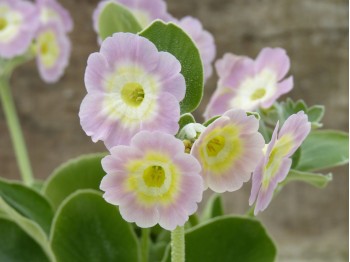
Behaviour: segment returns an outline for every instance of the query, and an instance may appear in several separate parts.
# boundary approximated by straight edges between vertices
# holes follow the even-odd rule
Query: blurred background
[[[217,58],[221,58],[226,51],[241,55],[246,55],[254,58],[263,47],[282,47],[286,49],[292,61],[291,73],[295,78],[295,86],[290,95],[293,99],[304,99],[308,105],[321,104],[326,105],[326,114],[323,122],[325,128],[339,129],[348,132],[349,65],[348,61],[349,49],[349,2],[344,0],[167,0],[170,13],[178,18],[189,15],[199,18],[206,29],[214,35],[217,47]],[[84,87],[83,78],[87,58],[90,53],[98,50],[96,35],[93,30],[91,16],[99,0],[59,0],[71,13],[75,22],[75,28],[71,36],[73,43],[73,50],[69,67],[61,81],[53,85],[47,85],[40,79],[34,62],[29,63],[16,70],[12,79],[12,86],[17,108],[28,146],[35,176],[39,178],[46,178],[58,165],[71,158],[86,153],[100,152],[105,150],[103,143],[93,144],[80,127],[78,113],[80,104],[86,92]],[[348,195],[348,166],[331,170],[334,174],[334,180],[324,191],[301,183],[289,184],[270,205],[268,209],[259,216],[278,245],[278,261],[348,261],[349,204]],[[0,110],[0,175],[12,179],[20,178],[3,113]],[[243,214],[248,208],[248,199],[250,191],[250,183],[246,183],[242,190],[225,195],[225,211]],[[206,104],[216,85],[217,78],[215,74],[206,85],[206,91],[201,107],[195,112],[199,120]]]

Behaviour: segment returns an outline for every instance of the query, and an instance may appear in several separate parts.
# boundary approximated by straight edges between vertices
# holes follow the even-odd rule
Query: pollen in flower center
[[[2,17],[0,17],[0,31],[5,29],[7,27],[8,23],[6,19]]]
[[[149,187],[158,187],[158,188],[162,186],[165,180],[165,173],[164,169],[160,166],[151,166],[147,168],[146,168],[143,173],[143,177],[145,184]]]
[[[224,147],[225,145],[225,138],[222,136],[216,136],[216,137],[210,140],[207,145],[206,148],[208,156],[213,157],[217,156]]]
[[[144,90],[140,84],[133,82],[131,82],[124,85],[121,91],[121,96],[123,100],[126,104],[130,106],[137,107],[141,104],[144,99],[145,95]]]
[[[266,92],[267,91],[263,88],[258,88],[260,89],[255,90],[253,94],[251,96],[251,100],[256,100],[260,99],[265,96]]]

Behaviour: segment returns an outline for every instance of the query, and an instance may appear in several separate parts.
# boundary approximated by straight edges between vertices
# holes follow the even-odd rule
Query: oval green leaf
[[[271,262],[275,260],[276,254],[276,248],[273,242],[259,221],[253,219],[238,217],[227,216],[221,217],[211,220],[207,223],[202,224],[187,231],[185,235],[186,251],[186,262],[211,262],[215,261],[226,262]],[[168,257],[167,261],[170,261],[170,251],[168,250]]]
[[[8,231],[0,229],[1,236],[0,239],[4,239],[14,237],[13,241],[19,241],[18,245],[20,246],[23,241],[27,242],[29,246],[33,246],[33,251],[37,252],[40,257],[45,257],[45,259],[40,261],[55,261],[54,255],[49,245],[48,239],[41,227],[33,221],[21,215],[14,209],[10,206],[0,197],[0,218],[9,220],[15,224],[16,226],[11,225],[12,229],[12,233],[18,236],[9,236],[5,237]],[[14,242],[12,248],[13,249],[7,249],[7,247],[5,251],[0,251],[0,257],[1,259],[1,255],[7,254],[6,256],[12,257],[16,258],[19,254],[21,250],[19,246],[18,248]],[[35,260],[31,260],[29,256],[28,259],[18,260],[21,261],[37,261]],[[2,261],[12,261],[11,259],[5,260],[0,259]],[[34,257],[38,254],[32,254]],[[24,239],[17,239],[17,237],[22,238]],[[2,243],[0,249],[2,248]]]
[[[4,201],[19,213],[23,216],[28,218],[34,221],[39,225],[40,225],[47,235],[49,234],[51,223],[53,216],[53,211],[51,206],[47,200],[40,194],[35,190],[25,186],[17,182],[2,180],[4,179],[0,179],[0,197],[2,197]]]
[[[281,183],[284,185],[292,181],[299,181],[307,183],[315,187],[322,188],[326,187],[329,182],[332,181],[332,175],[333,174],[329,173],[325,175],[318,173],[304,172],[296,170],[291,169],[289,172],[287,178]]]
[[[105,154],[94,154],[92,155],[85,155],[75,159],[71,160],[57,168],[46,182],[44,186],[43,191],[44,195],[48,198],[54,208],[56,210],[63,200],[71,194],[80,189],[92,189],[99,190],[99,186],[103,176],[106,174],[102,168],[101,161]]]
[[[140,35],[148,39],[155,44],[158,50],[169,52],[177,58],[181,64],[181,72],[185,79],[186,83],[186,94],[184,99],[180,102],[181,114],[194,111],[198,106],[202,100],[204,79],[203,76],[203,66],[198,49],[190,37],[179,27],[172,23],[165,24],[161,21],[155,21],[147,28],[140,33]]]
[[[50,261],[45,254],[39,245],[24,231],[14,222],[6,218],[0,217],[0,230],[1,234],[0,241],[0,261],[18,262],[29,261],[42,262],[46,262]]]
[[[349,138],[348,134],[343,132],[332,130],[323,130],[321,131],[312,131],[301,146],[301,155],[298,164],[295,169],[303,171],[312,171],[335,167],[349,163]]]
[[[72,261],[77,262],[113,261],[128,262],[137,262],[139,258],[139,248],[137,239],[132,229],[130,224],[123,220],[119,213],[117,208],[105,202],[100,193],[94,190],[80,190],[67,198],[62,204],[56,214],[53,224],[51,240],[51,246],[55,253],[58,262]]]
[[[136,19],[130,11],[121,5],[114,2],[110,2],[104,7],[100,14],[98,26],[100,38],[103,40],[117,32],[125,32],[136,33],[141,31],[142,29],[140,25]]]

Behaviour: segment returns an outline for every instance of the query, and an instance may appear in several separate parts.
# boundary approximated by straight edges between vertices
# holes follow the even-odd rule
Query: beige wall
[[[261,48],[268,46],[280,46],[286,49],[292,60],[291,72],[295,79],[295,87],[291,94],[292,99],[302,98],[310,105],[318,103],[326,105],[327,109],[324,121],[325,127],[348,131],[348,1],[343,0],[179,0],[168,0],[169,8],[173,15],[180,17],[187,15],[195,16],[202,20],[205,27],[215,35],[219,59],[226,51],[255,57]],[[70,10],[74,17],[75,23],[74,35],[71,36],[74,44],[71,62],[63,79],[55,85],[47,86],[39,79],[34,63],[27,64],[16,71],[12,82],[14,95],[29,149],[35,175],[39,178],[46,178],[54,168],[65,160],[82,154],[105,150],[101,144],[94,145],[84,134],[79,125],[78,112],[80,103],[85,93],[83,81],[83,75],[88,54],[97,50],[96,38],[91,25],[91,14],[98,0],[61,0],[64,6]],[[348,167],[334,169],[334,181],[324,190],[315,189],[305,185],[296,183],[288,186],[261,216],[273,236],[280,245],[279,261],[347,261],[348,248]],[[11,178],[18,178],[18,172],[3,115],[0,112],[0,175]],[[227,194],[225,203],[228,211],[243,212],[247,207],[247,201],[250,188],[249,183],[239,192]],[[210,94],[215,89],[216,76],[209,81],[203,103],[197,115],[200,115]]]

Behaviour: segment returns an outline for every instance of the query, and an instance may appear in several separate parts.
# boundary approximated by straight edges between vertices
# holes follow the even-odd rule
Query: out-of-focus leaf
[[[221,216],[224,214],[223,204],[222,202],[222,198],[220,194],[213,194],[209,199],[207,202],[202,214],[201,219],[203,221],[205,221],[216,217]]]
[[[306,139],[301,146],[301,155],[298,164],[295,169],[303,171],[309,171],[322,170],[322,169],[334,167],[346,164],[349,162],[349,138],[348,134],[343,132],[332,130],[324,130],[320,131],[312,131]]]
[[[98,26],[100,38],[103,40],[117,32],[125,32],[136,33],[141,31],[142,29],[140,25],[131,12],[123,6],[118,4],[114,2],[110,2],[104,7],[100,14]]]
[[[329,182],[332,181],[332,174],[330,173],[326,174],[326,175],[318,173],[305,172],[291,169],[287,177],[283,183],[283,184],[287,184],[288,182],[295,181],[299,181],[307,183],[315,187],[322,188],[326,187]]]
[[[2,226],[0,225],[1,240],[6,241],[8,239],[9,242],[5,244],[1,242],[0,249],[0,261],[38,261],[55,261],[55,257],[51,249],[47,238],[44,232],[37,223],[21,215],[9,205],[0,197],[0,205]],[[21,251],[20,247],[26,244],[34,249],[30,251],[25,248],[26,252],[23,256],[20,255]],[[3,256],[7,259],[2,259],[1,256]],[[13,248],[9,248],[10,243]],[[15,260],[21,258],[24,260]],[[6,230],[6,226],[10,227]]]
[[[51,241],[51,245],[56,255],[58,261],[90,262],[105,261],[137,262],[139,258],[139,247],[137,239],[129,223],[122,219],[116,207],[107,203],[98,191],[85,189],[78,191],[66,198],[60,207],[55,216],[52,229]]]
[[[17,262],[29,261],[42,262],[46,262],[50,261],[38,243],[29,235],[14,222],[11,219],[5,218],[0,215],[0,231],[1,235],[0,240],[0,261]]]
[[[261,117],[267,124],[271,126],[275,126],[278,120],[281,127],[286,120],[287,120],[290,115],[298,113],[300,111],[304,111],[312,125],[313,129],[316,129],[322,127],[321,121],[324,115],[325,107],[320,105],[316,105],[308,107],[303,100],[299,100],[294,102],[291,98],[287,98],[286,102],[276,103],[268,109],[260,109]]]
[[[0,197],[2,197],[4,201],[23,216],[34,221],[41,226],[44,231],[49,234],[51,223],[53,216],[53,211],[51,206],[47,200],[40,194],[36,191],[17,182],[0,179]]]
[[[49,200],[54,208],[56,210],[63,200],[71,194],[80,189],[92,189],[99,190],[99,186],[102,179],[105,174],[106,174],[102,168],[101,161],[105,154],[94,154],[92,155],[84,155],[78,158],[71,160],[64,164],[58,167],[52,174],[46,182],[43,189],[43,193]]]

